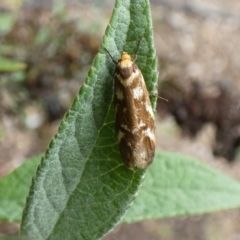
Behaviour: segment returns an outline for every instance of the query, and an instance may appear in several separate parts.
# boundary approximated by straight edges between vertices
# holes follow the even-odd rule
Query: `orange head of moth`
[[[134,61],[131,57],[127,52],[123,52],[120,59],[119,58],[117,65],[117,69],[120,71],[117,71],[123,79],[127,79],[131,76],[134,71],[135,73],[135,63]]]

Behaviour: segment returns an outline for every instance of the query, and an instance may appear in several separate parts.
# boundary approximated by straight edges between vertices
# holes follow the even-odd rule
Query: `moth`
[[[115,64],[116,64],[114,82],[114,92],[115,114],[115,127],[117,139],[119,146],[119,148],[123,161],[128,168],[135,168],[145,169],[152,163],[155,152],[155,145],[156,141],[155,136],[154,113],[151,104],[148,91],[142,74],[135,62],[137,54],[133,59],[127,52],[122,52],[121,58],[117,61],[112,57],[109,51],[105,49]]]

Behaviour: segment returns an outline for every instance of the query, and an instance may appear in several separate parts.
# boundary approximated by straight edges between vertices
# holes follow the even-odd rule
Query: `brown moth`
[[[132,168],[136,167],[141,169],[145,169],[152,163],[155,152],[155,136],[154,115],[151,104],[148,91],[142,74],[135,62],[136,56],[133,60],[127,52],[122,52],[121,58],[117,61],[111,56],[107,49],[106,50],[113,61],[116,65],[114,87],[114,97],[116,117],[115,122],[115,126],[117,138],[119,145],[119,149],[125,164],[128,168]]]

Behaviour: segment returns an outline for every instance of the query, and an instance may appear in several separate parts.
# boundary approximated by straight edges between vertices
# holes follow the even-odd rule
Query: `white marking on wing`
[[[127,131],[131,132],[130,131],[130,130],[127,125],[123,124],[120,126]]]
[[[123,132],[119,131],[117,137],[119,143],[121,140],[125,135]]]
[[[155,141],[155,135],[150,128],[147,128],[147,129],[143,131],[143,134],[146,136],[150,138],[150,141],[151,139],[154,143]]]
[[[141,120],[138,126],[140,128],[146,126],[146,123],[145,123]]]
[[[139,86],[133,89],[133,95],[134,99],[138,99],[142,97],[143,93],[143,89]]]
[[[119,89],[117,87],[116,92],[116,96],[118,100],[123,100],[124,98],[123,92]]]
[[[134,134],[140,130],[137,128],[136,128],[132,130],[132,134]]]
[[[153,118],[154,118],[154,114],[151,106],[147,101],[145,104],[146,111],[148,111],[152,117]]]

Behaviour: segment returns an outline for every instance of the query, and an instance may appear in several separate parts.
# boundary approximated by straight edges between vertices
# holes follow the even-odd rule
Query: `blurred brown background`
[[[240,86],[239,82],[240,70],[240,2],[236,0],[225,1],[215,0],[165,0],[151,1],[155,41],[159,63],[159,95],[168,99],[169,103],[159,99],[157,110],[156,129],[159,149],[180,152],[193,156],[211,166],[240,180],[239,168],[240,124]],[[0,73],[0,177],[6,174],[19,165],[27,158],[44,151],[58,127],[60,121],[84,80],[99,47],[115,1],[108,0],[96,1],[78,0],[66,1],[0,0],[0,55],[27,64],[27,70],[10,73]],[[150,220],[133,224],[121,224],[105,237],[104,240],[116,239],[121,240],[137,239],[144,240],[240,240],[240,211],[235,210],[193,217],[184,217],[162,220]],[[17,224],[0,223],[0,236],[17,234],[18,228]]]

